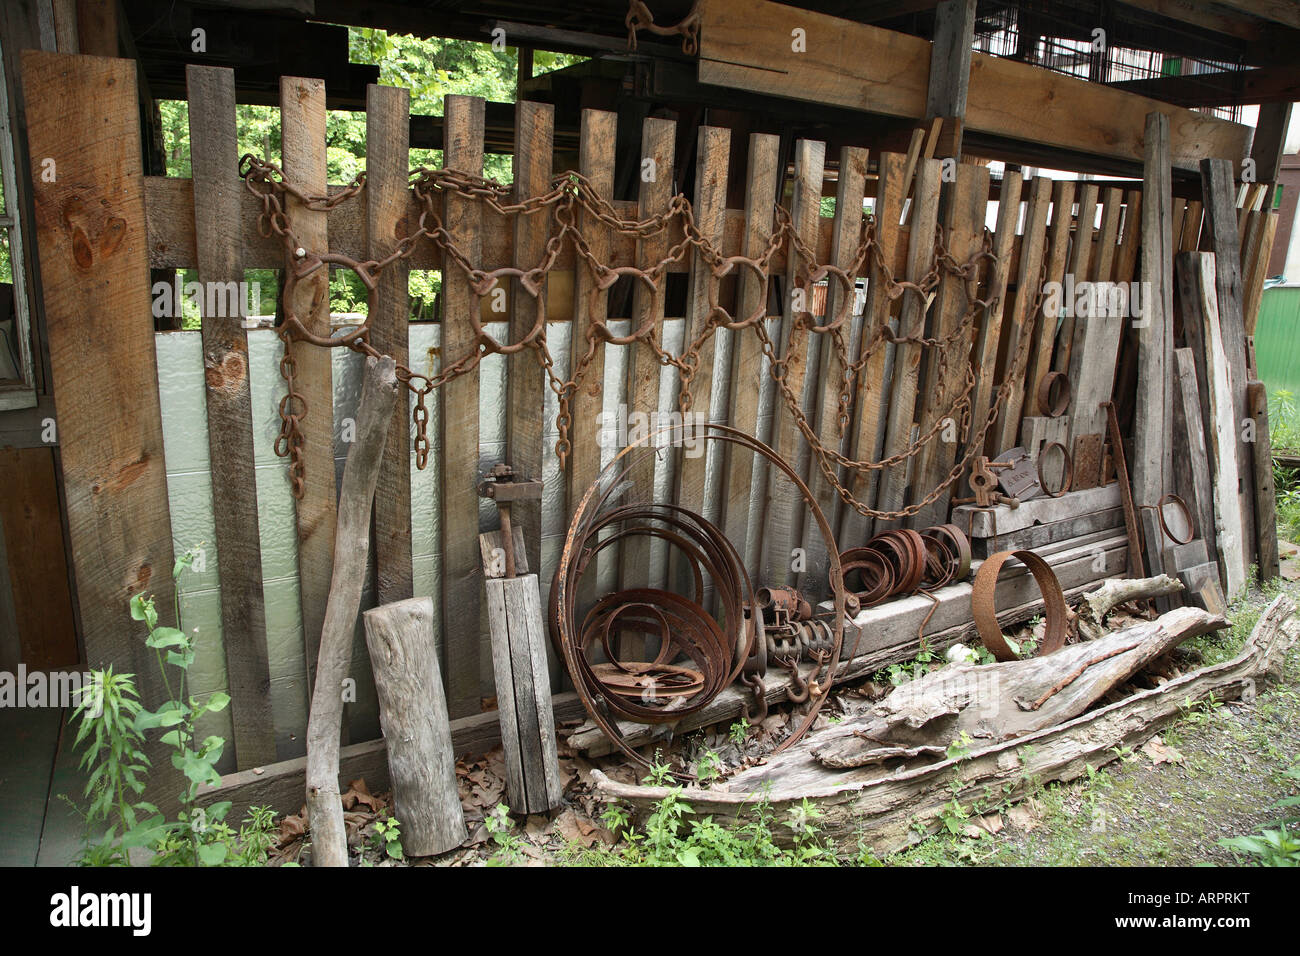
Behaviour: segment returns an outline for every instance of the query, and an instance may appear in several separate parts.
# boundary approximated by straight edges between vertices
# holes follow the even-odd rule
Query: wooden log
[[[801,548],[806,507],[797,489],[782,474],[770,469],[761,579],[773,585],[796,584],[795,549]],[[788,258],[779,349],[785,361],[785,383],[800,412],[810,421],[816,421],[807,387],[810,370],[815,383],[816,367],[810,369],[812,336],[795,324],[799,312],[811,312],[813,287],[804,281],[803,273],[812,266],[794,253]],[[795,232],[805,243],[816,234],[824,173],[825,143],[801,139],[795,144],[794,177],[790,214]],[[802,478],[808,475],[810,453],[807,441],[798,428],[788,401],[778,392],[774,405],[772,444],[779,456],[791,465]]]
[[[530,574],[519,577],[485,579],[486,601],[491,630],[492,652],[502,744],[506,766],[507,802],[516,813],[544,813],[561,803],[563,786],[559,771],[537,575]]]
[[[1205,224],[1214,261],[1218,315],[1227,383],[1231,405],[1240,481],[1237,495],[1242,528],[1254,529],[1254,496],[1252,492],[1253,454],[1244,441],[1244,424],[1249,415],[1246,393],[1247,383],[1243,277],[1241,268],[1239,231],[1237,227],[1233,164],[1227,159],[1208,159],[1201,162],[1202,185],[1205,198]],[[1254,536],[1248,534],[1241,542],[1247,566],[1255,562]]]
[[[1174,594],[1183,591],[1183,584],[1175,578],[1163,574],[1152,577],[1136,579],[1110,579],[1102,582],[1097,588],[1086,595],[1080,605],[1080,615],[1096,626],[1104,624],[1107,614],[1118,605],[1155,596]]]
[[[1282,656],[1295,639],[1294,604],[1282,595],[1267,610],[1241,652],[1230,661],[1198,669],[1149,690],[1142,691],[1058,725],[932,763],[910,764],[882,774],[877,767],[845,772],[829,771],[811,758],[789,767],[764,790],[763,811],[777,820],[806,799],[816,799],[822,814],[818,821],[823,837],[857,847],[865,843],[879,856],[897,852],[943,827],[942,809],[954,799],[963,804],[980,800],[990,790],[1013,800],[1030,794],[1048,779],[1072,780],[1114,759],[1126,748],[1135,748],[1185,712],[1186,705],[1211,697],[1220,702],[1254,692],[1260,679],[1279,670]],[[687,787],[675,794],[697,814],[724,824],[746,819],[755,811],[759,775],[771,775],[770,764],[730,779],[728,790]],[[641,815],[668,796],[671,788],[618,783],[596,772],[597,792],[606,801],[621,801]],[[793,843],[798,834],[788,825],[777,827],[773,837],[780,843]]]
[[[927,349],[927,363],[923,385],[925,396],[918,414],[918,435],[923,435],[937,425],[940,431],[918,454],[909,493],[909,504],[919,504],[951,475],[963,438],[960,427],[960,411],[953,406],[965,389],[973,345],[974,323],[963,333],[958,332],[972,307],[971,293],[978,289],[984,269],[982,261],[975,264],[975,275],[969,283],[945,271],[940,281],[929,337],[952,340],[944,347],[935,346]],[[959,165],[955,187],[948,199],[945,242],[949,253],[959,264],[965,264],[982,249],[989,192],[989,172],[986,166]],[[907,521],[909,527],[922,528],[946,522],[955,484],[951,484]]]
[[[173,606],[173,554],[145,237],[145,217],[135,68],[127,61],[24,50],[21,55],[28,152],[35,163],[47,157],[56,161],[55,177],[35,176],[31,184],[52,388],[58,393],[59,458],[66,501],[67,531],[87,666],[134,673],[139,696],[152,707],[166,698],[155,653],[145,645],[140,625],[129,617],[130,598],[152,592],[160,609]],[[165,808],[176,791],[167,779],[174,777],[165,747],[146,746],[155,766],[149,799]]]
[[[402,845],[406,856],[431,856],[451,850],[465,840],[467,832],[458,791],[449,719],[434,637],[434,606],[431,597],[409,599],[368,610],[362,616],[372,666],[388,760],[396,819],[400,821]]]
[[[855,383],[856,402],[850,458],[874,462],[881,458],[885,435],[885,416],[890,385],[889,374],[894,358],[894,346],[880,338],[886,329],[896,329],[892,300],[888,296],[885,271],[879,261],[873,260],[869,274],[858,361],[871,349]],[[884,264],[894,261],[895,252],[902,244],[900,222],[910,180],[903,170],[909,158],[897,153],[883,153],[878,162],[877,192],[873,208],[873,224]],[[855,509],[846,508],[841,522],[840,543],[847,548],[865,542],[872,530],[872,520]],[[879,468],[852,472],[847,478],[850,492],[869,508],[875,504],[880,473]]]
[[[228,69],[190,65],[186,69],[194,192],[194,225],[197,242],[199,282],[227,290],[222,308],[214,296],[206,296],[201,326],[217,570],[219,574],[222,622],[221,639],[225,655],[236,764],[240,769],[275,762],[276,752],[272,712],[253,445],[251,398],[247,339],[242,320],[246,306],[239,295],[244,276],[240,257],[238,199],[244,185],[239,181],[234,74]]]
[[[1215,256],[1207,253],[1181,253],[1178,264],[1184,327],[1197,365],[1198,377],[1205,384],[1201,399],[1213,486],[1214,520],[1217,547],[1224,574],[1225,592],[1229,597],[1236,596],[1245,585],[1247,564],[1244,546],[1246,527],[1238,502],[1240,475],[1238,452],[1240,446],[1230,381],[1230,363],[1225,354],[1218,309],[1215,274]]]
[[[661,214],[667,209],[673,193],[676,124],[670,120],[649,117],[643,122],[640,153],[639,216],[645,219]],[[661,365],[656,355],[646,344],[638,342],[627,349],[626,414],[646,416],[651,422],[658,411]],[[666,575],[666,550],[661,543],[640,535],[629,538],[618,547],[619,587],[663,586]],[[650,294],[642,282],[635,283],[632,301],[632,327],[636,329],[653,322],[656,335],[661,341],[666,292],[664,279],[655,294]],[[652,500],[657,455],[642,453],[631,456],[627,478],[634,483],[632,492],[640,501]],[[669,238],[662,234],[638,242],[637,263],[641,268],[648,268],[666,256]],[[633,432],[629,421],[628,434]]]
[[[343,710],[343,683],[348,674],[357,617],[368,557],[370,516],[392,410],[398,394],[395,365],[391,357],[367,358],[357,419],[356,440],[348,454],[339,495],[335,558],[321,641],[318,665],[307,731],[306,797],[312,834],[313,864],[323,866],[347,866],[348,852],[338,782],[340,736]]]
[[[295,385],[309,409],[302,419],[304,486],[302,497],[295,499],[300,601],[309,692],[317,670],[318,651],[331,581],[335,529],[337,492],[333,439],[334,429],[331,350],[301,344],[294,347]],[[324,81],[316,79],[281,77],[280,90],[284,170],[288,179],[309,195],[326,194],[326,118]],[[328,269],[321,268],[298,283],[292,308],[309,333],[327,336],[331,331]],[[286,211],[302,246],[313,253],[328,248],[327,213],[308,209],[292,195],[286,202]]]
[[[1148,115],[1144,177],[1141,274],[1149,293],[1143,296],[1143,314],[1134,324],[1138,329],[1138,376],[1132,457],[1129,464],[1135,503],[1139,507],[1154,506],[1172,485],[1172,398],[1171,377],[1167,358],[1173,344],[1172,322],[1173,253],[1168,116],[1154,112]],[[1159,550],[1148,540],[1146,557],[1149,568],[1159,568],[1163,560]]]
[[[765,248],[773,229],[773,210],[780,184],[779,153],[780,137],[770,134],[754,133],[749,136],[747,165],[742,255],[757,257]],[[755,517],[751,499],[755,480],[756,456],[726,442],[726,487],[722,526],[727,537],[744,557],[748,574],[757,575],[761,524]],[[760,377],[766,373],[760,342],[756,334],[741,332],[734,337],[729,391],[729,424],[748,434],[758,435],[758,422]],[[765,303],[769,286],[743,268],[738,281],[737,315],[748,316]],[[759,481],[765,479],[765,472],[759,468]]]
[[[1250,381],[1247,388],[1248,410],[1254,423],[1253,462],[1255,471],[1254,496],[1259,580],[1272,581],[1279,573],[1279,554],[1277,537],[1276,490],[1274,482],[1272,452],[1266,390],[1262,382]]]
[[[843,147],[839,159],[839,176],[836,189],[835,222],[831,262],[838,268],[849,270],[858,247],[862,224],[868,151],[857,147]],[[844,395],[850,404],[841,406],[845,370],[830,335],[819,335],[821,351],[818,367],[820,394],[813,393],[817,409],[817,430],[819,438],[826,448],[843,452],[852,408],[852,394]],[[798,577],[799,587],[818,600],[826,591],[828,559],[826,542],[814,522],[805,522],[803,544],[807,557],[806,570]],[[828,279],[825,312],[819,323],[824,324],[833,320],[848,299],[848,317],[840,332],[847,344],[849,362],[857,351],[861,329],[852,311],[857,299],[855,286],[845,291],[835,279]],[[832,529],[839,527],[841,501],[838,493],[817,462],[810,463],[808,479],[810,489]],[[838,466],[832,466],[840,479],[845,480]]]
[[[1207,548],[1207,560],[1217,561],[1218,550],[1214,538],[1214,516],[1213,495],[1206,446],[1200,386],[1197,381],[1196,359],[1192,349],[1175,349],[1174,354],[1174,455],[1179,464],[1174,473],[1174,491],[1181,496],[1191,510],[1197,534],[1203,537]],[[1183,279],[1180,268],[1180,300]],[[1186,327],[1188,314],[1184,312],[1184,323]]]
[[[1052,219],[1048,234],[1048,261],[1045,274],[1042,278],[1043,283],[1061,283],[1064,278],[1070,242],[1070,230],[1073,219],[1072,212],[1075,193],[1075,182],[1067,180],[1058,180],[1053,184],[1052,199]],[[1025,403],[1026,414],[1046,415],[1049,410],[1040,406],[1037,397],[1038,383],[1051,369],[1060,320],[1059,314],[1052,314],[1045,304],[1036,324],[1024,388],[1028,398]]]
[[[912,444],[922,348],[910,341],[895,348],[885,433],[884,454],[888,459],[906,453]],[[917,167],[915,195],[911,208],[911,227],[906,277],[909,282],[919,282],[930,269],[933,250],[933,237],[938,217],[942,163],[934,160],[923,160]],[[883,470],[878,490],[877,510],[890,512],[903,508],[911,458],[905,458]],[[904,291],[899,321],[899,335],[916,336],[924,334],[930,302],[911,289]],[[877,519],[875,531],[898,526],[901,522],[896,519]]]
[[[476,368],[449,381],[440,388],[441,478],[442,636],[449,711],[453,718],[476,713],[481,710],[480,649],[482,637],[478,553],[479,407],[479,372]],[[482,173],[485,106],[481,98],[452,95],[445,96],[446,145],[444,167],[476,175]],[[468,279],[457,267],[443,271],[441,361],[451,363],[467,353],[472,346],[474,333],[469,323],[458,319],[475,305]],[[444,200],[444,222],[453,240],[475,262],[481,255],[480,227],[483,219],[479,202],[457,196],[449,191]]]
[[[506,460],[522,478],[542,481],[545,453],[543,445],[545,374],[532,350],[525,349],[507,357]],[[514,196],[516,203],[548,191],[553,170],[554,105],[523,100],[516,102],[514,170]],[[514,267],[529,270],[542,260],[551,223],[548,214],[514,216]],[[510,340],[515,343],[526,337],[537,321],[545,322],[547,289],[544,282],[533,296],[518,278],[511,282]],[[512,508],[512,521],[518,522],[528,546],[528,557],[532,566],[540,568],[541,498],[519,500]]]
[[[408,187],[409,155],[409,90],[372,84],[367,87],[365,216],[368,258],[379,261],[391,254],[408,226],[403,215]],[[411,528],[411,492],[410,471],[411,449],[409,401],[403,400],[394,405],[374,505],[374,536],[377,602],[382,605],[409,599],[414,592]],[[399,366],[408,364],[410,309],[407,261],[398,259],[384,269],[369,299],[370,344],[382,354],[391,355]]]

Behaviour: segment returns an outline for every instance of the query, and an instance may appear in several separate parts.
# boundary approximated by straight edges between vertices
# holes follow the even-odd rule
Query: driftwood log
[[[369,549],[370,516],[388,428],[398,390],[394,359],[367,357],[354,442],[346,460],[338,504],[333,569],[321,638],[307,734],[306,799],[310,823],[314,866],[347,866],[348,851],[339,786],[339,754],[343,700],[342,685],[347,676]]]
[[[1213,695],[1219,702],[1254,693],[1259,679],[1280,673],[1282,657],[1298,631],[1294,604],[1283,594],[1268,607],[1240,653],[1230,661],[1197,670],[1055,726],[970,751],[966,755],[883,774],[875,766],[842,771],[829,770],[812,758],[769,779],[770,789],[764,790],[759,776],[771,767],[759,767],[733,778],[720,789],[685,788],[679,794],[699,818],[708,815],[721,822],[745,818],[764,797],[775,817],[774,838],[788,845],[795,835],[786,822],[790,811],[806,798],[816,800],[824,814],[819,821],[824,837],[849,846],[860,840],[878,856],[899,851],[941,828],[941,809],[955,798],[966,806],[982,798],[988,789],[1018,800],[1047,780],[1072,780],[1116,758],[1118,746],[1137,747],[1179,716],[1185,706]],[[596,771],[597,792],[607,801],[620,801],[642,815],[671,792],[669,788],[632,785],[613,781]]]
[[[1001,741],[1070,720],[1160,655],[1165,654],[1187,638],[1226,626],[1227,620],[1196,608],[1180,608],[1153,621],[1144,621],[1089,642],[1074,644],[1043,656],[986,665],[953,664],[901,685],[867,712],[816,733],[771,761],[764,770],[777,775],[784,763],[800,763],[810,754],[825,766],[843,768],[882,762],[878,751],[933,746],[943,751],[952,743]]]
[[[1144,578],[1109,579],[1084,596],[1080,603],[1076,621],[1080,636],[1086,640],[1096,640],[1107,632],[1104,626],[1107,614],[1120,604],[1149,598],[1166,596],[1181,592],[1185,588],[1181,581],[1165,574]],[[1210,608],[1211,613],[1221,613],[1221,609]]]
[[[449,851],[462,843],[468,834],[458,792],[449,717],[434,638],[434,604],[430,597],[408,599],[366,611],[363,615],[366,640],[372,666],[388,760],[396,818],[400,821],[403,849],[408,856],[431,856]]]

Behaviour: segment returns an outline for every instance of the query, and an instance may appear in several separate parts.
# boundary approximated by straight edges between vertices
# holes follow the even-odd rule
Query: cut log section
[[[447,852],[465,841],[467,831],[458,792],[449,718],[434,638],[434,606],[431,597],[408,599],[366,611],[363,620],[380,711],[380,719],[387,750],[396,819],[400,821],[403,850],[407,856],[429,856]]]

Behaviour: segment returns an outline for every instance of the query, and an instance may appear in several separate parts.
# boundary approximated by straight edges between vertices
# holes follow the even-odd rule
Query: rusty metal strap
[[[1038,649],[1038,656],[1052,653],[1065,645],[1069,620],[1069,613],[1059,581],[1049,565],[1032,550],[1000,551],[985,560],[976,574],[971,595],[972,615],[982,642],[998,661],[1005,662],[1020,659],[1006,641],[997,618],[996,601],[996,588],[1001,569],[1008,560],[1017,559],[1027,567],[1037,583],[1043,599],[1046,625],[1044,638]]]

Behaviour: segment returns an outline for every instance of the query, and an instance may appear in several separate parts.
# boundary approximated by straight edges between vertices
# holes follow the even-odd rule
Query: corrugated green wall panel
[[[1264,290],[1255,337],[1256,358],[1260,377],[1271,392],[1283,388],[1300,396],[1300,287],[1278,287]]]

